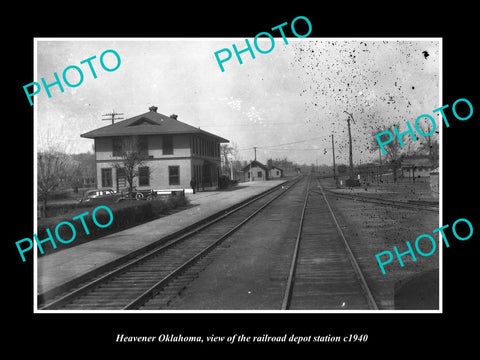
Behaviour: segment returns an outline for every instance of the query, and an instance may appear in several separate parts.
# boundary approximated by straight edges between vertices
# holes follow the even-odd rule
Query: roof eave
[[[206,136],[214,138],[221,143],[230,143],[229,140],[216,135],[204,132],[200,133],[192,132],[174,132],[159,134],[161,133],[147,133],[125,134],[95,134],[92,132],[86,132],[88,133],[81,134],[80,137],[93,139],[98,138],[110,137],[131,136],[156,135],[196,135],[200,134]]]

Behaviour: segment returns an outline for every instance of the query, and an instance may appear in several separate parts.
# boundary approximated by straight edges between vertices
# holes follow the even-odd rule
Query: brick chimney
[[[157,112],[158,107],[154,106],[151,106],[150,108],[149,106],[149,110],[153,112]]]

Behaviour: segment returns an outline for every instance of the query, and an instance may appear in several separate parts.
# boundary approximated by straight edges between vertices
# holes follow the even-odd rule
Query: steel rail
[[[304,177],[298,177],[286,183],[281,184],[249,200],[241,205],[194,229],[178,237],[155,249],[149,251],[93,280],[78,288],[66,294],[39,308],[41,310],[46,310],[62,306],[66,304],[90,290],[98,286],[106,281],[127,271],[141,262],[161,253],[185,240],[197,233],[246,207],[276,191],[282,186],[288,185],[287,189],[268,202],[267,205],[288,191]]]
[[[344,234],[330,205],[327,198],[323,188],[318,179],[316,179],[318,185],[321,191],[331,215],[333,219],[339,234],[342,239],[350,261],[357,276],[359,280],[366,297],[370,309],[374,310],[378,310],[378,307],[371,291],[370,290],[366,280],[358,264],[352,251]]]
[[[282,303],[281,310],[287,310],[289,307],[292,294],[293,286],[297,264],[298,254],[300,246],[300,242],[301,238],[304,219],[307,205],[309,196],[309,192],[311,179],[310,180],[310,176],[307,183],[307,186],[301,217],[298,228],[296,240],[288,277],[287,280],[287,284]]]
[[[129,310],[137,308],[159,293],[163,287],[167,285],[176,275],[182,272],[187,268],[192,265],[198,260],[219,245],[226,239],[259,213],[266,207],[292,189],[293,185],[287,188],[287,189],[271,199],[259,208],[256,210],[234,227],[218,238],[211,244],[195,255],[171,272],[165,277],[153,285],[147,290],[123,308],[122,310]],[[295,185],[299,180],[293,184]]]
[[[337,196],[342,198],[351,199],[358,201],[367,202],[395,207],[399,207],[418,210],[423,210],[435,212],[439,211],[438,207],[421,204],[417,204],[409,203],[402,201],[386,199],[382,199],[352,194],[346,194],[338,193],[324,188],[324,192],[328,193],[332,196]]]

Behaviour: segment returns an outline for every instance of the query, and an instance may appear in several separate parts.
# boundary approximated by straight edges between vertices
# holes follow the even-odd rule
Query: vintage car
[[[87,202],[92,203],[106,203],[118,202],[128,200],[152,200],[158,197],[162,197],[174,195],[184,195],[184,189],[179,189],[160,191],[155,191],[151,189],[145,190],[140,190],[134,189],[130,196],[125,192],[116,192],[112,189],[109,188],[105,189],[99,189],[87,190],[82,199],[78,202],[83,203]]]
[[[80,203],[89,202],[117,202],[121,199],[124,198],[123,194],[115,192],[113,189],[106,188],[108,189],[101,189],[87,190],[84,194],[83,198],[79,200]]]

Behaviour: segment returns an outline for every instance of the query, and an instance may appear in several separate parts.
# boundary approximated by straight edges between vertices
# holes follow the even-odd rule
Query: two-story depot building
[[[155,190],[184,189],[191,191],[191,180],[195,181],[197,190],[217,189],[220,170],[220,143],[228,143],[228,140],[189,125],[177,120],[177,115],[166,116],[157,112],[157,107],[151,106],[149,112],[82,134],[81,137],[94,139],[94,143],[96,164],[97,188],[112,188],[117,191],[127,190],[128,184],[123,169],[122,148],[128,139],[136,138],[135,143],[143,160],[138,169],[138,175],[134,180],[134,186],[139,190],[151,189]]]

